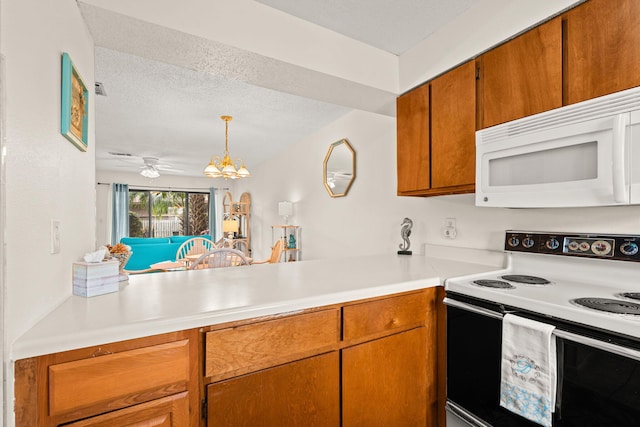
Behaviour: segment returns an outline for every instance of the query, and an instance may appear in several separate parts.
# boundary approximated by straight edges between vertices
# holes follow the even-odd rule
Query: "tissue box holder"
[[[90,297],[118,291],[119,289],[119,263],[116,259],[112,261],[105,261],[96,263],[80,262],[73,263],[73,294],[84,297]]]

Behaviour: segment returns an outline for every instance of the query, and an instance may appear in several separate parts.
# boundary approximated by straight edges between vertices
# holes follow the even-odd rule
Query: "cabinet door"
[[[636,0],[591,0],[567,12],[566,20],[566,86],[565,103],[570,104],[640,85],[640,2]]]
[[[435,414],[427,413],[427,401],[426,334],[424,326],[342,350],[342,360],[343,426],[428,426],[435,425]]]
[[[431,85],[431,189],[443,189],[439,194],[446,194],[452,192],[473,192],[475,180],[475,163],[476,97],[475,62],[471,61],[433,80]]]
[[[397,98],[397,165],[398,193],[400,193],[430,189],[430,159],[429,136],[429,85],[425,84]]]
[[[322,427],[339,426],[340,422],[339,358],[338,351],[328,353],[213,384],[207,386],[208,414],[208,426],[250,427],[263,426],[317,426]]]
[[[109,413],[69,424],[65,424],[66,427],[112,427],[116,426],[139,427],[184,427],[189,426],[189,404],[187,396],[187,392],[182,393]]]
[[[483,128],[556,108],[562,106],[562,23],[560,18],[556,18],[525,33],[482,55],[477,62],[480,68],[478,89],[480,120],[480,127]]]

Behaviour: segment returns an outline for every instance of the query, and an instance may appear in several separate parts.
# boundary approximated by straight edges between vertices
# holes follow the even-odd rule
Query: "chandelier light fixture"
[[[245,178],[250,176],[250,173],[241,159],[231,160],[228,148],[228,130],[229,122],[233,118],[230,116],[221,116],[221,119],[225,121],[225,151],[222,159],[218,156],[212,156],[209,163],[205,168],[203,172],[205,176],[213,178],[222,177],[229,179]],[[241,165],[238,169],[236,165],[235,161],[239,161]]]

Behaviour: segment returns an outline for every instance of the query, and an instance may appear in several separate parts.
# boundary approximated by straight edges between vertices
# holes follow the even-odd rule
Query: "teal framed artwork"
[[[86,151],[88,143],[88,106],[89,98],[87,88],[72,62],[69,54],[65,52],[62,56],[61,104],[61,133],[81,151]]]

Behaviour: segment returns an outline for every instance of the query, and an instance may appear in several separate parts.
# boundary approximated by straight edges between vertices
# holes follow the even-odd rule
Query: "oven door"
[[[557,427],[636,427],[640,425],[640,353],[637,342],[609,335],[605,336],[602,331],[590,329],[518,310],[516,314],[555,325],[558,354],[558,394],[553,424]],[[515,312],[510,308],[448,293],[445,302],[447,309],[447,414],[452,426],[497,427],[533,427],[537,425],[499,406],[502,317],[505,312]]]

